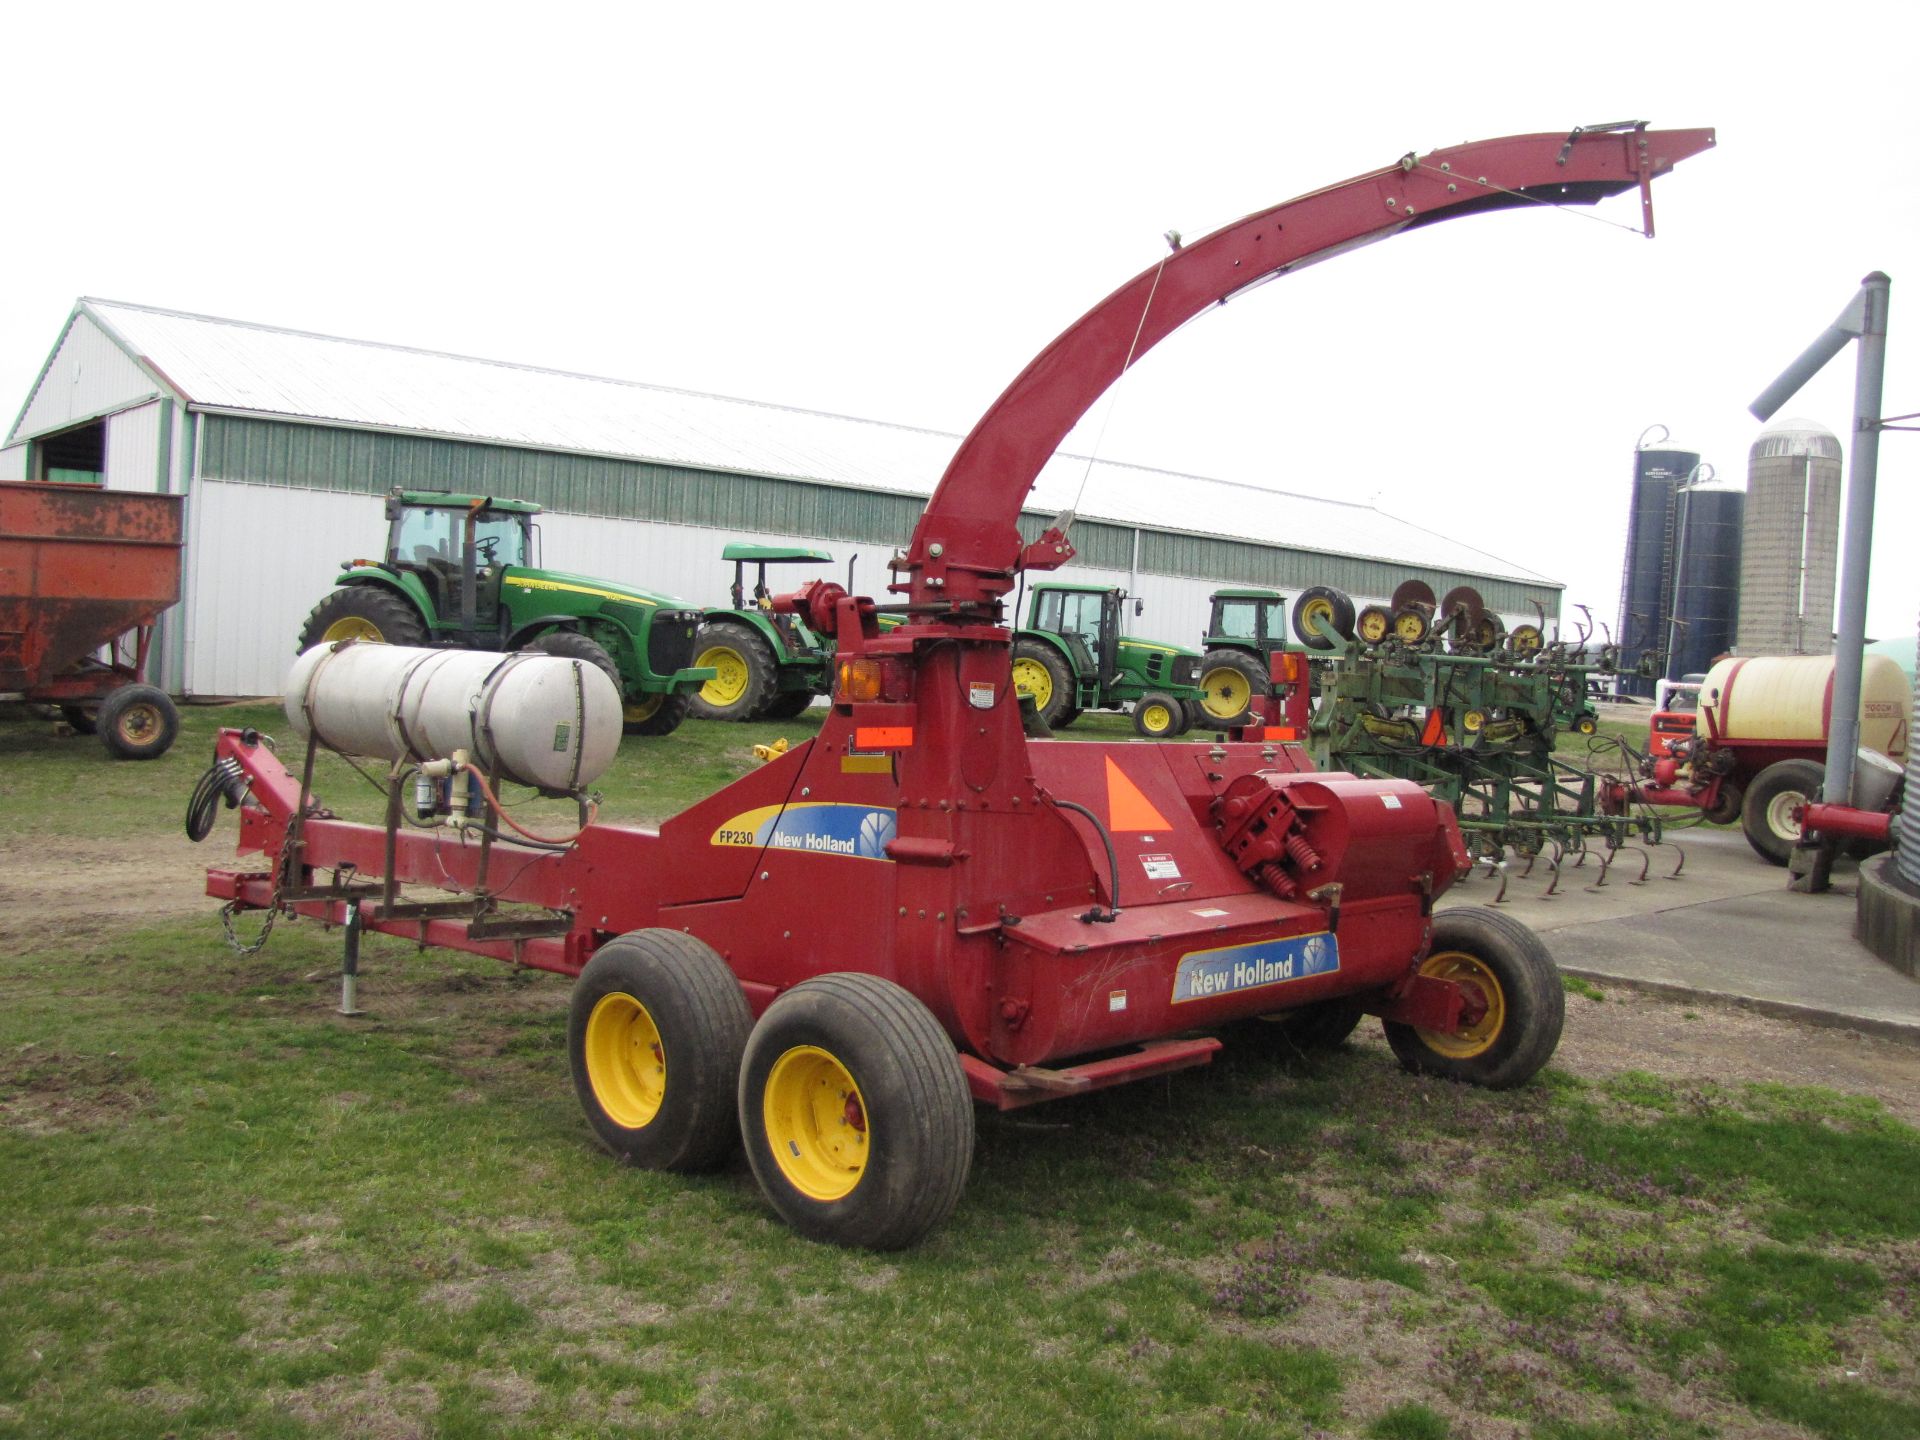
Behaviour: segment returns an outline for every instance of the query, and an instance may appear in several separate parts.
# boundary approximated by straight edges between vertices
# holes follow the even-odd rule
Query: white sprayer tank
[[[1719,735],[1730,743],[1757,740],[1823,742],[1828,732],[1834,662],[1831,656],[1760,657],[1725,658],[1713,666],[1700,686],[1699,711],[1711,712]],[[1910,686],[1897,663],[1884,655],[1866,655],[1861,678],[1860,747],[1896,759],[1906,755]]]
[[[526,652],[513,654],[404,647],[360,641],[311,647],[297,659],[287,679],[284,706],[293,729],[304,738],[310,732],[335,751],[381,759],[427,761],[466,751],[484,774],[497,768],[505,779],[551,792],[574,791],[602,775],[618,751],[623,725],[622,701],[614,684],[599,667],[579,660]]]

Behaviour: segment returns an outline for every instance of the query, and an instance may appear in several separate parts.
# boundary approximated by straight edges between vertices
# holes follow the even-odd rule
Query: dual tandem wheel
[[[782,993],[755,1023],[734,973],[711,947],[682,931],[635,931],[600,948],[578,977],[569,1009],[568,1055],[576,1090],[595,1134],[612,1153],[643,1168],[684,1173],[715,1169],[743,1142],[751,1169],[775,1210],[792,1228],[813,1239],[886,1251],[912,1245],[952,1215],[967,1179],[975,1143],[971,1096],[953,1042],[924,1005],[892,981],[863,972],[812,977]],[[1551,1057],[1562,1029],[1564,996],[1555,964],[1534,932],[1496,911],[1471,907],[1439,913],[1423,974],[1475,989],[1486,1004],[1478,1019],[1449,1034],[1388,1022],[1387,1039],[1405,1069],[1500,1090],[1524,1083]],[[1241,1030],[1281,1049],[1338,1046],[1360,1022],[1361,996],[1302,1006]]]

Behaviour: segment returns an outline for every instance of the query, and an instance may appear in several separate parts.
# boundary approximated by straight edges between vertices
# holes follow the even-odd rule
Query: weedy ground
[[[593,1147],[566,1075],[565,981],[375,937],[365,948],[361,1019],[333,1013],[339,936],[287,922],[250,958],[225,948],[212,904],[187,893],[120,909],[126,854],[176,851],[180,809],[220,721],[276,725],[272,711],[193,712],[175,754],[150,765],[112,764],[88,741],[18,715],[0,720],[1,880],[9,937],[0,972],[0,1436],[1359,1436],[1379,1440],[1899,1437],[1920,1435],[1920,1139],[1913,1106],[1778,1079],[1824,1047],[1853,1047],[1835,1075],[1876,1091],[1874,1057],[1911,1067],[1910,1054],[1751,1016],[1700,1065],[1685,1054],[1697,1011],[1575,986],[1564,1058],[1527,1089],[1496,1096],[1403,1076],[1373,1031],[1322,1057],[1249,1039],[1206,1069],[1004,1116],[981,1113],[974,1176],[955,1219],[913,1252],[878,1256],[809,1245],[775,1222],[741,1162],[704,1178],[654,1175],[616,1165]],[[688,726],[668,741],[629,741],[606,789],[610,816],[655,819],[753,764],[745,745],[809,726]],[[340,809],[379,803],[355,776],[329,761],[322,792]],[[54,891],[19,875],[78,870],[59,924],[37,924]],[[231,854],[231,819],[190,861]]]

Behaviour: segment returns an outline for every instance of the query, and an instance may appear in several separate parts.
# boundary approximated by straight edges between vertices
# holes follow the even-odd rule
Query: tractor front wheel
[[[156,759],[170,749],[179,731],[179,714],[170,697],[155,687],[143,684],[130,684],[111,692],[101,706],[97,716],[96,729],[108,753],[115,758],[137,760]]]
[[[892,982],[871,974],[837,973],[812,978],[785,992],[768,1007],[748,1039],[738,1090],[740,1126],[751,1168],[776,1211],[795,1230],[812,1239],[879,1250],[901,1249],[921,1239],[951,1215],[964,1188],[974,1149],[974,1123],[968,1086],[953,1043],[923,1003]]]
[[[1200,687],[1204,693],[1201,704],[1205,712],[1205,723],[1216,728],[1226,728],[1245,723],[1253,698],[1269,693],[1269,678],[1258,660],[1242,651],[1222,649],[1207,652],[1202,661]]]
[[[1161,692],[1148,692],[1135,703],[1132,713],[1132,722],[1137,734],[1145,738],[1155,740],[1175,738],[1186,729],[1187,719],[1182,702]]]
[[[618,695],[622,690],[622,682],[616,662],[605,648],[587,636],[574,631],[554,630],[542,634],[531,643],[531,649],[559,658],[579,660],[595,667],[608,677]]]
[[[414,606],[398,593],[373,585],[349,585],[333,591],[313,608],[302,628],[298,649],[301,653],[317,645],[352,639],[403,646],[424,646],[429,638],[428,628]]]
[[[1013,651],[1011,679],[1016,693],[1032,697],[1037,711],[1051,729],[1060,723],[1060,718],[1074,708],[1075,688],[1073,677],[1064,658],[1046,642],[1024,639],[1016,642]]]
[[[733,1094],[753,1019],[735,975],[711,947],[683,932],[654,929],[632,932],[604,945],[586,964],[573,989],[568,1024],[568,1057],[576,1089],[592,1129],[609,1151],[644,1168],[671,1171],[710,1170],[729,1156],[737,1136]]]
[[[1784,760],[1765,768],[1749,787],[1743,800],[1740,817],[1743,832],[1753,850],[1772,864],[1785,866],[1801,836],[1801,827],[1793,811],[1820,798],[1824,782],[1824,765],[1808,760]]]
[[[747,721],[763,712],[775,695],[778,677],[774,656],[766,641],[746,625],[724,619],[701,623],[696,633],[693,665],[716,670],[715,678],[705,682],[692,696],[689,709],[696,718],[725,721]]]
[[[1386,1037],[1404,1069],[1494,1089],[1512,1088],[1531,1078],[1555,1052],[1564,1022],[1564,994],[1557,968],[1540,938],[1524,924],[1485,908],[1446,910],[1435,917],[1430,952],[1418,969],[1422,976],[1451,982],[1474,994],[1482,1004],[1480,1016],[1452,1032],[1432,1031],[1393,1021],[1385,1024]]]
[[[679,692],[672,694],[644,694],[625,703],[623,714],[624,734],[657,737],[673,733],[687,716],[692,698],[690,693]]]

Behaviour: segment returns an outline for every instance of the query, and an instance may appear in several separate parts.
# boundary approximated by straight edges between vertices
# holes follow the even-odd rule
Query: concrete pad
[[[1737,830],[1698,829],[1673,836],[1687,857],[1679,878],[1668,879],[1678,857],[1670,845],[1651,847],[1650,879],[1639,885],[1640,855],[1623,849],[1598,888],[1597,856],[1578,867],[1565,861],[1555,894],[1547,894],[1551,878],[1543,859],[1524,880],[1510,863],[1506,902],[1497,907],[1540,931],[1562,969],[1570,974],[1719,1003],[1730,1003],[1826,1025],[1846,1027],[1920,1043],[1920,982],[1888,966],[1853,938],[1858,870],[1848,861],[1836,867],[1833,890],[1816,896],[1789,893],[1786,872],[1757,858]],[[1440,905],[1491,904],[1499,884],[1482,864],[1473,880],[1454,886]]]

